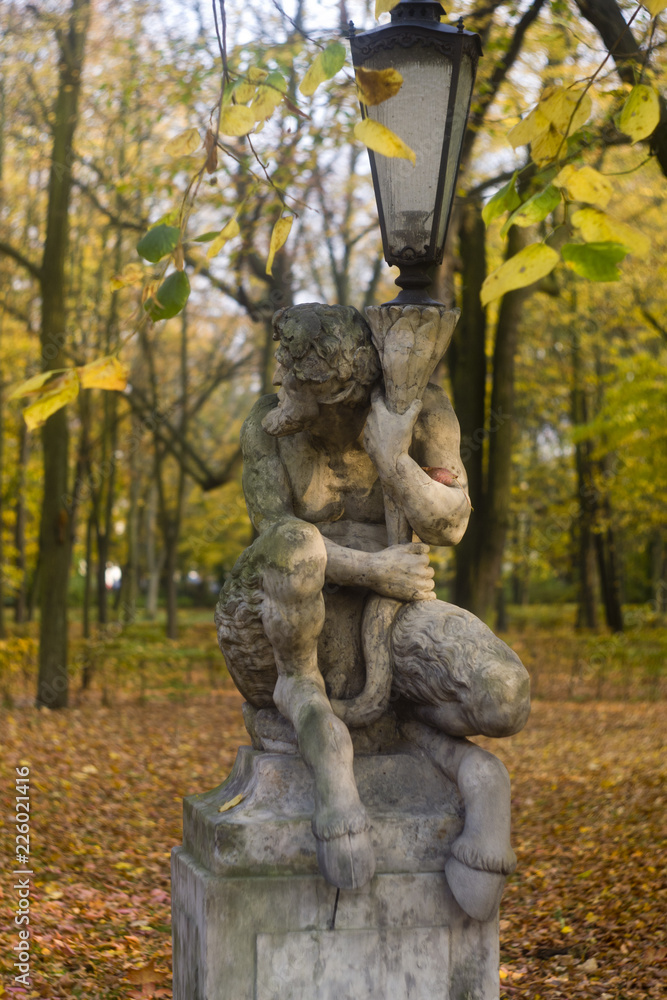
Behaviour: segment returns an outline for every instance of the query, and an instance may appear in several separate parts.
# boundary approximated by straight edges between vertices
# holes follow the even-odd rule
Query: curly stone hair
[[[277,362],[289,369],[302,381],[323,383],[335,378],[343,382],[355,382],[360,386],[370,386],[380,378],[381,372],[379,357],[372,343],[370,328],[363,317],[355,307],[314,303],[305,303],[280,310],[273,316],[274,340],[281,341],[275,357]]]

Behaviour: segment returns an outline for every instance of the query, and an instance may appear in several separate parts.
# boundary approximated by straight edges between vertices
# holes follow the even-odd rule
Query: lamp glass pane
[[[453,117],[451,137],[449,145],[443,197],[441,209],[441,215],[438,226],[438,246],[443,247],[450,207],[453,196],[457,173],[458,160],[464,134],[474,79],[470,57],[464,55],[461,62]]]
[[[368,117],[379,122],[397,134],[416,154],[416,167],[407,160],[374,155],[390,254],[398,255],[409,246],[419,257],[430,243],[453,65],[439,53],[417,44],[406,49],[396,47],[389,51],[379,52],[363,64],[365,68],[378,70],[392,67],[402,74],[404,81],[399,93],[381,104],[367,108]]]

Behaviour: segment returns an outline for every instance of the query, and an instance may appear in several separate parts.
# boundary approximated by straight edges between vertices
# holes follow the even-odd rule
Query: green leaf
[[[158,289],[156,296],[148,299],[143,306],[154,322],[176,316],[184,308],[190,293],[190,283],[185,271],[174,271],[164,280]]]
[[[136,249],[140,256],[152,263],[156,263],[169,254],[176,248],[180,238],[180,231],[178,227],[162,224],[151,228],[139,242]]]
[[[218,230],[214,231],[210,231],[193,238],[193,242],[199,242],[203,243],[210,242],[215,239],[218,235],[219,231]]]
[[[345,61],[346,55],[345,47],[338,41],[330,44],[327,48],[319,53],[306,73],[299,87],[299,91],[305,96],[312,96],[321,83],[333,77],[342,67]]]
[[[520,198],[516,190],[516,180],[518,175],[518,171],[516,171],[506,185],[503,187],[487,202],[482,211],[482,217],[484,222],[487,226],[496,218],[508,211],[511,212],[520,205]]]
[[[562,246],[561,251],[562,258],[577,275],[592,281],[617,281],[620,277],[620,273],[616,265],[630,252],[628,247],[622,244],[608,241],[583,244],[566,244]]]
[[[541,221],[557,207],[561,200],[561,194],[553,185],[549,185],[545,190],[539,192],[528,199],[507,219],[501,231],[501,235],[505,236],[512,225],[516,225],[524,228]]]
[[[339,42],[332,42],[322,53],[322,66],[326,79],[332,78],[344,65],[346,57],[346,50],[344,45]]]

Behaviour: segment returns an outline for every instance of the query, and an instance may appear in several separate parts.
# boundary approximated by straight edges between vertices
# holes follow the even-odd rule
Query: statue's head
[[[354,307],[308,303],[282,309],[273,317],[274,339],[281,342],[276,353],[277,369],[273,383],[279,386],[279,406],[264,420],[264,427],[270,433],[279,436],[301,430],[318,415],[320,406],[341,403],[357,407],[369,401],[372,386],[379,380],[381,373],[380,361],[372,342],[370,329],[362,315]]]
[[[327,305],[308,303],[280,310],[273,317],[274,339],[281,342],[276,354],[276,360],[280,366],[292,372],[302,382],[326,383],[335,380],[342,383],[354,382],[367,387],[377,381],[381,372],[379,358],[372,343],[370,329],[360,312],[351,306]]]

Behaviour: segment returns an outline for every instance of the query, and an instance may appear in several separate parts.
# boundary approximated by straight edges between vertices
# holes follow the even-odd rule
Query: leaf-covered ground
[[[226,684],[205,696],[140,704],[120,702],[110,709],[91,705],[56,714],[25,707],[6,711],[0,717],[3,739],[1,774],[2,835],[11,866],[14,766],[29,764],[31,773],[33,893],[31,906],[33,998],[170,998],[169,851],[180,839],[181,797],[214,786],[229,772],[238,743],[247,742],[240,714],[241,697]],[[667,996],[667,967],[664,828],[665,798],[663,740],[667,717],[664,703],[537,703],[525,732],[505,741],[482,741],[504,759],[513,777],[515,843],[520,865],[504,896],[501,917],[501,995],[509,999],[654,1000]],[[3,875],[0,893],[0,962],[5,997],[12,996],[15,892],[10,874]]]

